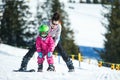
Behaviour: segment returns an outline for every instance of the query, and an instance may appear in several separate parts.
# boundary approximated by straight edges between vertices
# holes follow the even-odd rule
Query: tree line
[[[113,2],[108,5],[110,6],[106,5],[103,4],[104,8],[108,10],[109,12],[104,14],[103,16],[107,19],[108,23],[109,24],[107,24],[103,22],[103,24],[107,31],[104,35],[106,39],[105,38],[104,45],[105,49],[102,53],[101,56],[104,61],[109,62],[116,63],[120,63],[120,0],[114,0]]]
[[[26,1],[24,0],[5,0],[4,3],[5,3],[4,8],[3,15],[1,19],[0,30],[0,38],[2,43],[8,44],[10,45],[24,48],[29,47],[33,44],[34,44],[35,39],[37,34],[37,29],[40,24],[40,22],[44,19],[50,19],[52,14],[57,11],[58,12],[60,13],[61,17],[62,29],[61,38],[63,47],[64,47],[68,54],[76,54],[80,51],[78,51],[78,46],[74,43],[74,39],[73,35],[74,33],[69,27],[70,24],[67,13],[64,10],[64,4],[59,2],[59,0],[47,0],[43,3],[37,0],[36,15],[33,20],[29,19],[32,17],[32,13],[30,11],[29,6],[28,6]],[[43,15],[46,15],[44,18]]]
[[[92,4],[90,3],[97,4],[107,4],[113,2],[115,0],[79,0],[79,3],[85,3]],[[76,3],[76,0],[69,0],[68,2],[72,3]]]

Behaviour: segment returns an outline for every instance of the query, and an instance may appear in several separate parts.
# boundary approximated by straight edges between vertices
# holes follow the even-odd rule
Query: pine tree
[[[37,2],[37,10],[36,8],[37,13],[36,16],[37,14],[36,19],[37,17],[37,23],[39,27],[41,20],[42,22],[42,14],[41,9],[42,9],[40,5],[41,5],[39,1],[39,0]]]
[[[102,54],[103,61],[104,60],[108,62],[120,63],[120,4],[119,0],[114,0],[114,1],[111,5],[111,9],[110,7],[108,8],[107,8],[110,12],[104,15],[107,19],[109,23],[109,24],[105,26],[107,30],[107,33],[105,35],[106,40],[105,43],[105,54]],[[108,9],[110,8],[110,10]]]
[[[98,3],[98,0],[93,0],[93,3]]]
[[[50,13],[52,9],[51,4],[52,6],[52,0],[46,0],[42,6],[44,16],[45,15],[47,15],[43,17],[46,19],[51,19],[51,13]]]
[[[91,1],[90,0],[86,0],[86,3],[91,3]]]
[[[37,36],[38,30],[38,28],[40,25],[43,17],[42,16],[43,12],[42,14],[42,7],[41,9],[42,5],[39,0],[37,0],[37,1],[36,14],[35,19],[32,23],[35,25],[34,29]],[[36,37],[36,36],[35,35],[35,37]]]
[[[60,13],[61,17],[61,22],[62,28],[61,37],[62,45],[67,53],[70,54],[78,54],[79,50],[78,52],[78,47],[77,46],[74,42],[73,38],[74,38],[73,34],[74,34],[72,30],[71,31],[69,27],[70,25],[67,13],[64,11],[64,4],[60,3],[59,0],[47,0],[47,3],[50,3],[45,5],[49,6],[49,11],[51,12],[47,12],[50,14],[47,14],[51,17],[52,16],[55,11],[56,13],[56,11]]]
[[[67,1],[70,3],[72,3],[72,0]]]
[[[5,0],[5,7],[3,15],[3,19],[1,21],[1,38],[4,44],[5,43],[10,45],[19,46],[25,46],[27,41],[28,43],[31,40],[33,39],[31,38],[34,34],[29,30],[31,30],[29,25],[32,23],[29,21],[27,21],[31,14],[29,11],[29,7],[27,6],[23,0]]]
[[[4,2],[2,0],[0,3],[1,3],[0,6],[0,37],[1,35],[1,30],[2,32],[1,27],[1,21],[3,17],[4,6]],[[2,43],[1,36],[0,38],[0,43]]]
[[[74,42],[73,38],[74,38],[73,34],[74,34],[72,30],[71,31],[69,27],[70,25],[67,13],[64,11],[64,4],[59,2],[59,0],[46,0],[46,1],[43,6],[45,6],[43,8],[45,12],[46,14],[47,12],[47,19],[51,19],[51,18],[53,14],[53,13],[58,12],[60,13],[61,17],[61,22],[62,28],[61,37],[62,45],[68,54],[78,54],[79,53],[78,46],[74,44]]]
[[[115,0],[101,0],[101,4],[109,4]]]
[[[83,3],[83,1],[81,0],[78,1],[81,3]]]

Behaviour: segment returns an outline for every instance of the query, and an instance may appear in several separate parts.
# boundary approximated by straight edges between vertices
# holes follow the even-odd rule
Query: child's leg
[[[54,64],[53,57],[52,53],[50,51],[47,55],[47,61],[49,65],[48,69],[46,70],[49,71],[55,71],[55,68],[53,64]]]
[[[37,63],[39,64],[43,64],[44,60],[44,55],[42,53],[38,53],[38,58],[36,59],[38,59]]]
[[[37,62],[39,64],[43,64],[44,60],[44,56],[43,58],[40,58],[38,55]]]
[[[38,58],[37,64],[38,62],[38,72],[42,72],[44,59],[44,55],[42,53],[38,53],[38,57],[37,60]]]
[[[54,64],[53,56],[52,52],[48,52],[47,57],[46,56],[48,64]]]

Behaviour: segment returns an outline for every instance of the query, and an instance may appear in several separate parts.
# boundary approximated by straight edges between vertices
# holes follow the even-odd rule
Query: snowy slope
[[[22,58],[28,50],[18,48],[3,44],[0,44],[0,80],[120,80],[120,71],[112,70],[109,68],[101,67],[100,69],[97,65],[97,62],[95,60],[91,60],[90,64],[88,64],[88,60],[87,59],[80,63],[80,67],[79,64],[79,62],[75,60],[73,61],[75,68],[75,72],[69,73],[67,68],[65,64],[61,58],[60,59],[60,64],[58,61],[58,57],[54,58],[56,70],[56,72],[47,72],[46,70],[48,66],[46,60],[44,63],[44,72],[40,73],[36,72],[30,73],[29,71],[28,73],[22,72],[14,72],[11,70],[17,69],[21,66],[20,65]],[[37,70],[37,53],[35,53],[34,57],[31,59],[28,65],[28,69],[29,69],[33,68]]]
[[[103,49],[104,45],[104,37],[103,35],[106,31],[104,27],[101,22],[103,22],[105,20],[101,14],[105,11],[103,7],[101,5],[97,4],[98,5],[94,4],[82,4],[78,3],[74,4],[67,3],[65,4],[66,6],[66,10],[68,13],[71,24],[71,26],[70,26],[73,30],[75,32],[74,37],[75,35],[75,39],[74,39],[76,44],[82,46],[80,45],[87,46],[98,47],[102,47]]]

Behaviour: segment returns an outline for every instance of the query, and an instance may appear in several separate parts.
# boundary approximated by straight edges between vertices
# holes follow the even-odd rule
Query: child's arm
[[[52,37],[50,37],[49,40],[48,52],[53,52],[55,48],[55,43]]]
[[[41,52],[40,42],[41,40],[39,36],[36,38],[36,50],[37,52]]]
[[[36,40],[36,50],[38,53],[38,55],[41,59],[43,56],[41,51],[40,42],[41,40],[39,36],[38,36]]]

